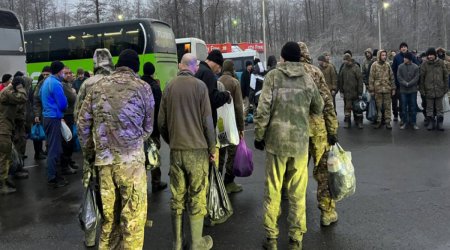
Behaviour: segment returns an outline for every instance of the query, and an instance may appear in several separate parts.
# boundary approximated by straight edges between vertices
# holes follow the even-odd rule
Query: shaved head
[[[196,56],[190,53],[185,53],[187,54],[184,54],[179,65],[179,69],[182,70],[187,70],[194,74],[197,72],[198,68],[197,64],[197,60]]]

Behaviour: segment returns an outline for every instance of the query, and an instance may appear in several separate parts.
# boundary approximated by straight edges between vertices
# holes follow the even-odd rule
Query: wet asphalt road
[[[372,129],[366,120],[364,130],[342,128],[342,100],[337,102],[340,123],[339,136],[341,145],[352,153],[357,179],[357,190],[355,195],[338,203],[339,222],[330,228],[319,227],[319,213],[315,196],[316,183],[312,177],[312,167],[310,166],[307,200],[307,221],[308,231],[304,237],[304,249],[450,249],[450,121],[450,115],[446,113],[445,132],[429,132],[422,128],[423,115],[418,113],[419,131],[407,130],[402,132],[394,122],[393,131]],[[77,216],[83,193],[80,173],[67,177],[71,185],[58,189],[49,188],[46,183],[45,161],[35,162],[32,158],[34,151],[29,141],[27,150],[29,158],[24,162],[30,172],[30,178],[26,180],[17,180],[18,192],[7,196],[0,196],[0,249],[84,249],[82,232],[78,223]],[[243,184],[244,191],[230,196],[235,213],[225,224],[205,228],[205,232],[214,238],[214,249],[260,249],[264,236],[262,221],[263,211],[262,207],[265,153],[254,150],[255,171],[252,176],[247,178],[237,178],[237,182]],[[167,189],[157,194],[149,193],[149,219],[153,220],[153,227],[146,228],[144,249],[170,249],[172,240],[169,204],[171,192]],[[280,218],[280,230],[279,249],[287,249],[287,202],[282,202],[283,212]],[[162,149],[163,181],[168,181],[168,148],[165,143]],[[249,126],[245,136],[248,145],[253,145],[253,127]],[[81,165],[81,154],[75,154],[74,159]]]

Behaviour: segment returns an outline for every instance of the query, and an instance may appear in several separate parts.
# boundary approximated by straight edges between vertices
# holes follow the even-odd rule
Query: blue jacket
[[[399,87],[400,85],[400,84],[397,78],[397,74],[399,66],[404,63],[404,54],[401,52],[400,52],[393,58],[392,69],[394,74],[395,82],[396,86]],[[419,66],[420,64],[415,56],[412,57],[412,62],[417,65]]]
[[[46,79],[41,87],[40,92],[41,100],[43,108],[43,118],[64,118],[64,112],[68,105],[67,98],[65,97],[61,81],[56,77],[56,76],[52,75]]]

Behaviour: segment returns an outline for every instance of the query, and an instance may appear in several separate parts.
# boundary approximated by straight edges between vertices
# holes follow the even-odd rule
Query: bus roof
[[[87,24],[74,26],[64,27],[50,28],[46,29],[36,30],[26,31],[25,33],[30,35],[35,34],[51,32],[64,31],[70,30],[72,28],[91,28],[101,26],[116,26],[122,24],[131,24],[140,22],[155,23],[160,23],[166,25],[169,27],[171,26],[165,22],[159,20],[148,18],[141,18],[139,19],[128,20],[122,21],[118,21],[101,23]]]
[[[199,43],[206,44],[204,40],[199,39],[199,38],[190,37],[188,38],[179,38],[175,39],[175,40],[177,44],[180,43],[185,43],[194,41],[195,42]]]

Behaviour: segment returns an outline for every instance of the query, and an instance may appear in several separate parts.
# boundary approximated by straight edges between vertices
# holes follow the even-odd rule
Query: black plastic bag
[[[9,171],[9,174],[13,174],[24,167],[24,163],[23,159],[16,149],[14,145],[15,144],[12,144],[11,157],[12,160]]]
[[[377,120],[377,108],[376,103],[374,98],[372,98],[369,103],[368,107],[367,108],[366,116],[367,120],[374,122]]]
[[[211,225],[220,224],[225,222],[233,213],[233,209],[226,190],[220,173],[216,168],[214,163],[211,163],[209,170],[209,187],[207,199],[207,208],[210,221]]]
[[[96,195],[94,189],[92,185],[89,185],[85,193],[84,200],[80,208],[79,216],[79,219],[82,230],[87,231],[87,230],[91,231],[95,229],[100,220],[100,213],[99,208],[96,201]]]

